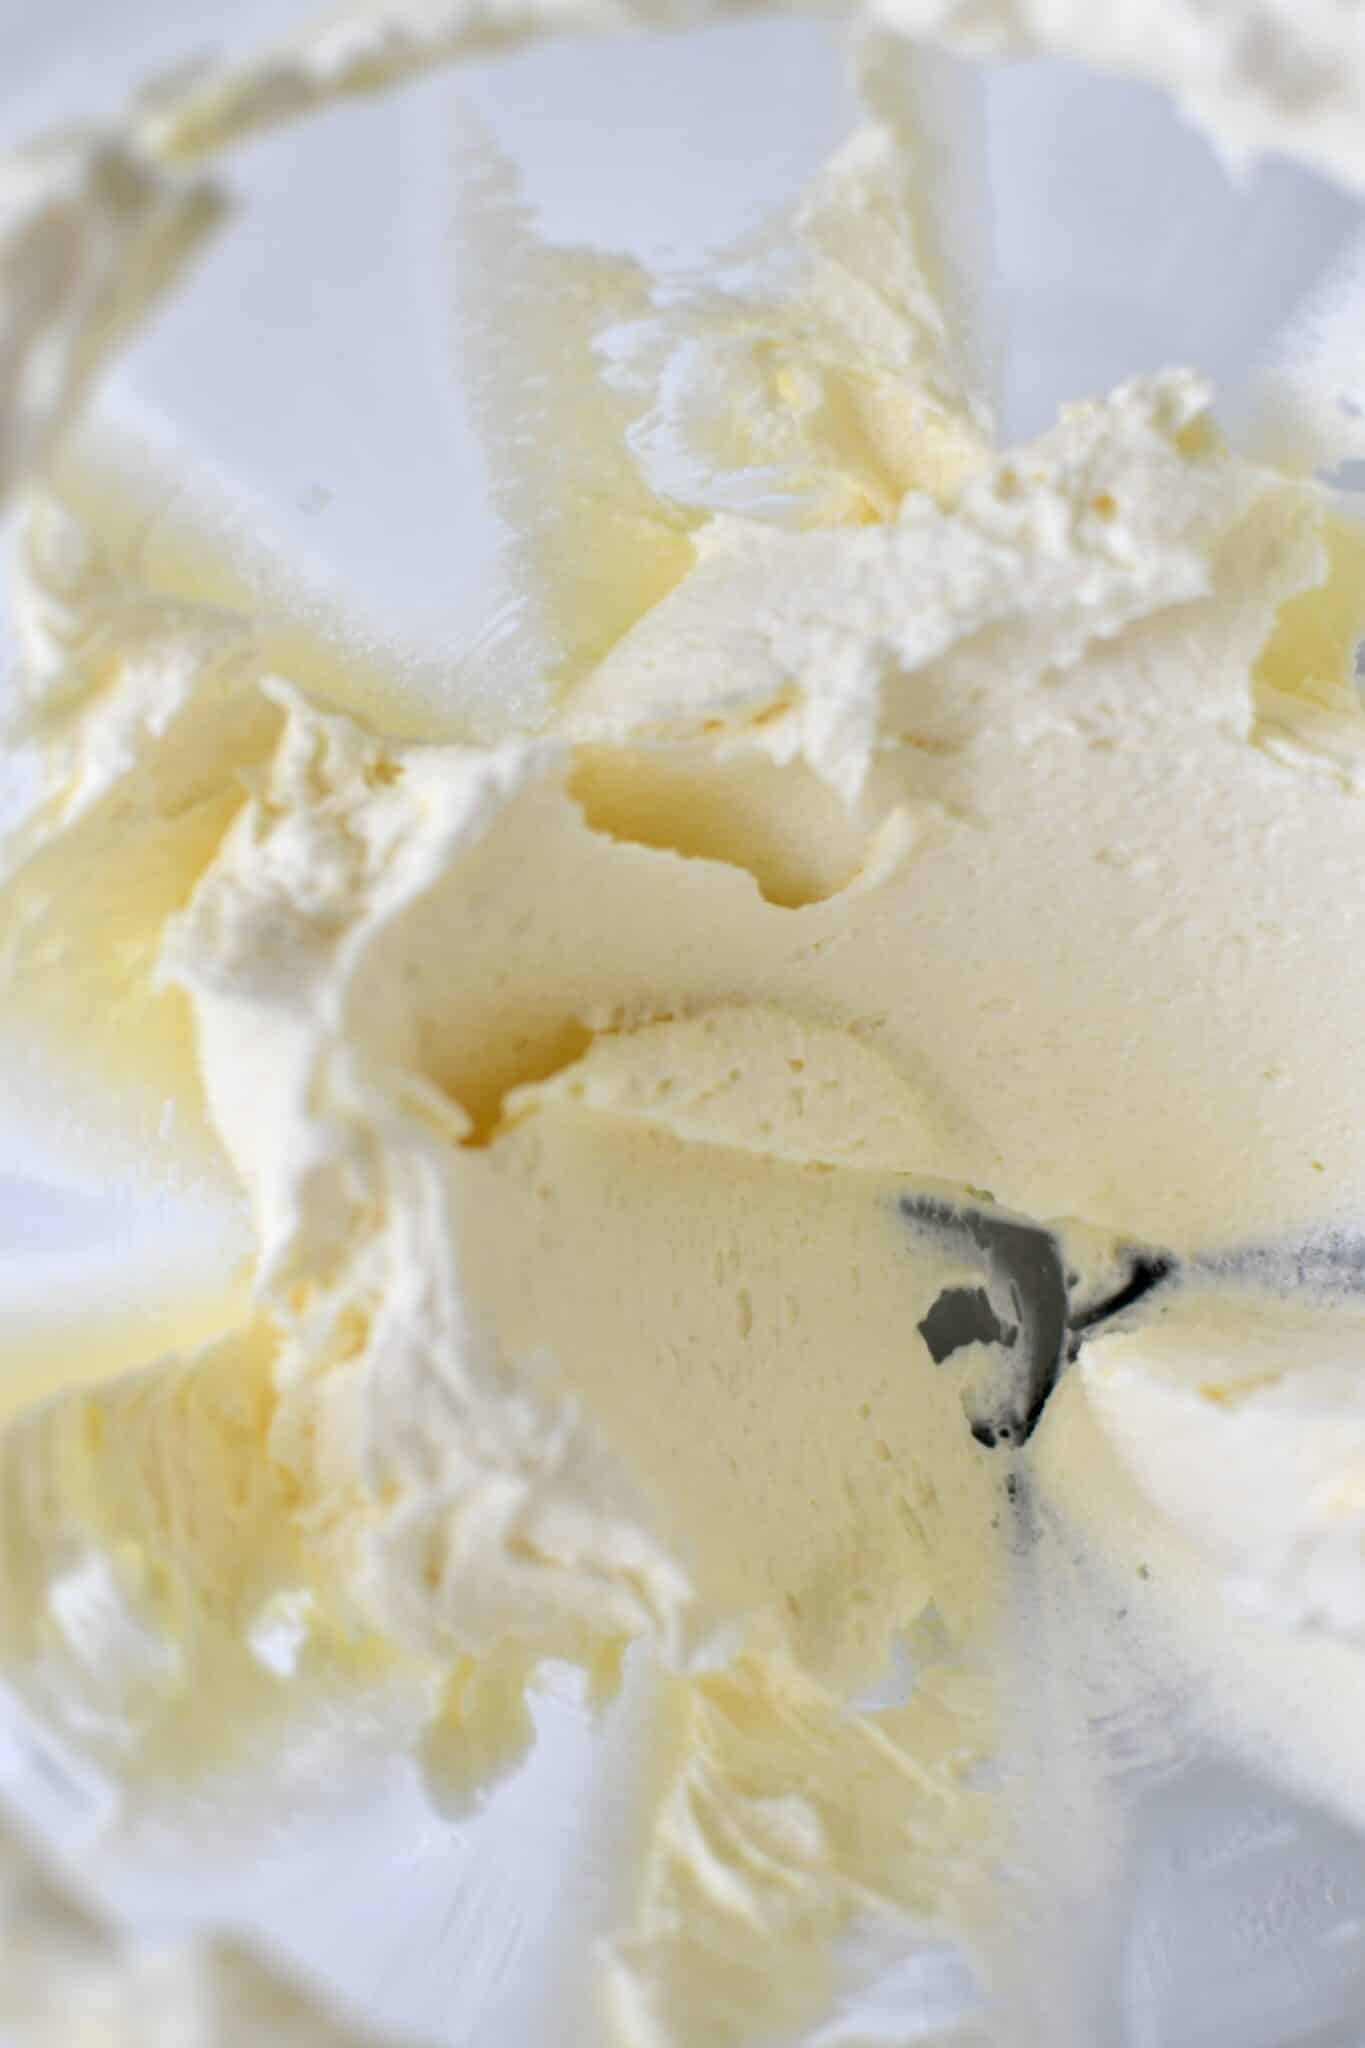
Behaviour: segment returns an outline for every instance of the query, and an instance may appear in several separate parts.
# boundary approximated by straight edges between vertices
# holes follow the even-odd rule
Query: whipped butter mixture
[[[1128,1586],[1172,1659],[1202,1652],[1278,1725],[1300,1713],[1289,1670],[1351,1689],[1365,1616],[1365,1325],[1355,1308],[1365,1201],[1359,1046],[1365,1002],[1365,727],[1353,667],[1365,615],[1365,534],[1333,492],[1227,446],[1198,375],[1180,369],[1074,405],[1035,443],[1003,448],[968,368],[916,174],[913,95],[894,91],[874,37],[899,28],[994,47],[1054,47],[1172,79],[1234,148],[1270,143],[1365,180],[1365,59],[1354,9],[885,4],[863,62],[866,118],[797,204],[715,277],[676,278],[597,336],[588,485],[521,536],[525,640],[416,734],[383,681],[292,645],[201,546],[179,579],[157,578],[136,541],[135,505],[80,424],[95,373],[226,211],[209,158],[239,135],[510,37],[635,20],[631,8],[410,5],[344,13],[251,62],[158,84],[107,131],[68,133],[6,161],[0,191],[0,474],[18,534],[0,966],[15,1072],[42,1065],[105,1158],[120,1144],[175,1188],[236,1187],[250,1220],[193,1301],[170,1275],[177,1350],[85,1300],[57,1343],[10,1330],[0,1394],[0,1675],[31,1716],[147,1802],[345,1702],[395,1697],[438,1800],[468,1810],[525,1757],[544,1669],[568,1661],[598,1704],[648,1666],[654,1731],[617,1923],[592,1959],[603,2039],[659,2046],[796,2039],[827,2017],[849,1941],[963,1937],[981,1973],[976,2040],[1033,2040],[1017,1991],[1024,1814],[1045,1758],[1013,1714],[1030,1608],[1084,1556]],[[526,448],[522,502],[557,489],[553,446]],[[525,300],[509,290],[507,348],[527,356]],[[1304,1715],[1304,1742],[1330,1776],[1332,1734]]]

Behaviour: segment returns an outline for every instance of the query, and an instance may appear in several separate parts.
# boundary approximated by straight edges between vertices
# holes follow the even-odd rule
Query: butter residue
[[[1266,150],[1296,156],[1349,186],[1365,183],[1362,114],[1365,110],[1365,26],[1351,0],[1294,0],[1294,5],[1266,7],[1261,0],[1229,0],[1213,9],[1196,0],[1053,0],[874,0],[873,15],[904,34],[932,37],[974,54],[1053,54],[1148,80],[1163,88],[1210,133],[1235,165],[1242,166]]]
[[[0,2027],[29,2048],[179,2048],[241,2048],[244,2042],[269,2042],[272,2048],[361,2048],[367,2039],[235,1941],[198,1936],[142,1939],[102,1919],[41,1863],[7,1823],[0,1831]]]
[[[1085,1394],[1102,1429],[1148,1496],[1222,1568],[1232,1598],[1289,1626],[1317,1628],[1359,1642],[1365,1629],[1365,1421],[1359,1398],[1359,1364],[1365,1328],[1352,1303],[1238,1296],[1210,1287],[1192,1293],[1147,1327],[1101,1336],[1084,1363]]]
[[[969,1916],[980,1865],[999,1845],[999,1809],[979,1781],[981,1730],[990,1724],[971,1674],[929,1672],[905,1706],[873,1715],[850,1711],[793,1669],[743,1659],[723,1673],[673,1684],[663,1707],[668,1731],[634,1921],[609,1948],[604,1975],[605,2009],[618,2038],[652,2048],[683,2039],[733,2048],[753,2039],[755,2014],[795,2035],[836,2001],[838,1942],[852,1932],[904,1955],[934,1926]]]

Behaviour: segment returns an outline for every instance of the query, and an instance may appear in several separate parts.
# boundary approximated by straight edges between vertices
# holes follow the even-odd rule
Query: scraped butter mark
[[[905,35],[929,37],[969,53],[1061,56],[1151,81],[1166,90],[1207,130],[1234,167],[1244,167],[1265,152],[1284,152],[1359,190],[1364,185],[1365,44],[1357,8],[1340,0],[1293,0],[1287,5],[1264,5],[1261,0],[1230,0],[1212,9],[1200,0],[1120,0],[1098,7],[1089,0],[873,0],[872,16]]]
[[[1158,1507],[1222,1567],[1227,1588],[1239,1604],[1288,1625],[1314,1628],[1358,1643],[1365,1640],[1365,1421],[1359,1403],[1359,1367],[1365,1324],[1354,1301],[1233,1294],[1212,1286],[1190,1291],[1153,1324],[1103,1336],[1082,1359],[1086,1399],[1118,1457]]]

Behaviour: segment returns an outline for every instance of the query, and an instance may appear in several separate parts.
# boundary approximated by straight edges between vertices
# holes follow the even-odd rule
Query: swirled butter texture
[[[85,1085],[167,1174],[233,1186],[249,1218],[249,1280],[226,1284],[182,1351],[129,1364],[75,1314],[66,1353],[18,1360],[0,1445],[0,1667],[29,1710],[143,1796],[337,1698],[409,1682],[436,1704],[423,1748],[435,1793],[464,1808],[519,1764],[535,1734],[525,1695],[548,1660],[576,1661],[607,1694],[627,1651],[656,1669],[657,1739],[621,1922],[596,1959],[603,2029],[621,2042],[735,2044],[816,2027],[837,1995],[844,1940],[989,1930],[1015,1843],[1005,1674],[1028,1500],[1084,1523],[1088,1447],[1104,1442],[1149,1506],[1262,1613],[1354,1642],[1362,1631],[1359,1336],[1339,1257],[1310,1299],[1278,1289],[1305,1244],[1346,1244],[1365,1210],[1357,1041],[1365,1000],[1365,723],[1353,684],[1365,545],[1342,500],[1229,448],[1198,375],[1177,369],[1073,406],[1035,442],[1000,448],[945,306],[904,121],[887,86],[808,193],[722,273],[674,277],[597,335],[593,489],[562,503],[528,555],[543,675],[420,740],[395,733],[380,695],[295,670],[273,622],[209,592],[158,587],[82,445],[79,404],[99,362],[222,210],[204,159],[240,134],[468,49],[566,26],[677,25],[669,8],[407,6],[350,11],[237,68],[184,75],[143,95],[121,128],[29,152],[5,168],[0,219],[0,486],[17,488],[15,792],[0,853],[7,1029]],[[1364,65],[1342,8],[1275,9],[1263,63],[1242,31],[1256,9],[1169,9],[1171,37],[1126,10],[888,5],[891,28],[1020,38],[1182,78],[1230,141],[1289,147],[1356,179]],[[1063,1303],[1049,1332],[999,1245],[1035,1245]],[[976,2038],[1028,2039],[986,1960]],[[1023,1441],[1068,1364],[1037,1458]],[[999,1395],[1030,1358],[1027,1399]]]

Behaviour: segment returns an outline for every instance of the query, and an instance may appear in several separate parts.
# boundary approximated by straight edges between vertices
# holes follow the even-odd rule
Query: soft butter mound
[[[1086,1400],[1117,1454],[1150,1499],[1218,1565],[1235,1602],[1292,1626],[1316,1628],[1358,1643],[1365,1634],[1365,1417],[1360,1397],[1360,1369],[1365,1325],[1355,1304],[1227,1294],[1212,1288],[1186,1294],[1149,1327],[1104,1335],[1083,1361]]]

